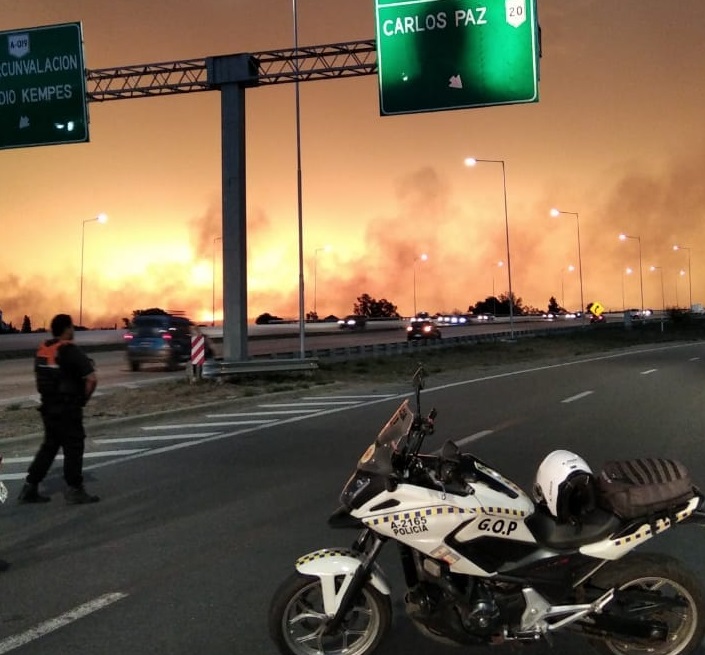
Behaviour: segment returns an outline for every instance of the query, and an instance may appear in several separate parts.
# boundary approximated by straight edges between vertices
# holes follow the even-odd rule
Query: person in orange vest
[[[39,485],[45,478],[59,450],[63,450],[64,459],[63,471],[66,484],[65,499],[68,504],[81,504],[98,502],[99,498],[86,492],[83,483],[83,462],[85,435],[83,423],[83,409],[97,387],[97,378],[92,360],[74,343],[74,327],[71,317],[66,314],[58,314],[51,321],[52,338],[42,343],[35,356],[35,378],[41,401],[39,409],[44,427],[44,439],[29,467],[27,477],[18,499],[20,503],[47,503],[51,498],[39,493]]]

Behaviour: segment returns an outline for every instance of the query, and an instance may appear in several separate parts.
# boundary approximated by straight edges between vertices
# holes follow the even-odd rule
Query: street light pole
[[[638,241],[639,247],[639,269],[640,277],[641,311],[641,315],[643,319],[644,306],[643,293],[643,283],[642,260],[641,241],[639,236],[632,236],[624,234],[620,234],[619,239],[623,241],[627,239],[634,239]]]
[[[106,214],[102,213],[91,219],[87,219],[83,220],[82,225],[81,252],[80,288],[79,317],[78,325],[83,326],[82,319],[83,291],[84,263],[84,253],[85,227],[86,223],[93,222],[103,223],[107,222],[108,218]]]
[[[692,287],[691,264],[691,248],[676,244],[672,247],[674,251],[685,250],[688,252],[688,270],[689,292],[689,311],[692,311]]]
[[[414,316],[415,318],[417,313],[416,288],[416,262],[420,260],[425,262],[428,258],[428,254],[423,253],[419,256],[414,258],[413,265],[413,302]]]
[[[581,249],[580,232],[579,223],[579,216],[578,212],[564,211],[554,208],[549,211],[552,216],[557,217],[562,214],[575,216],[576,220],[578,249],[579,270],[581,301],[580,312],[581,310],[581,320],[584,320],[584,313],[585,307],[584,303],[583,284],[582,264]]]
[[[216,242],[223,238],[219,236],[213,238],[212,261],[212,322],[211,327],[215,326],[215,303],[216,265],[215,261],[216,257],[216,251],[215,246]]]
[[[298,13],[297,0],[292,0],[295,64],[294,62],[295,82],[295,113],[296,135],[297,183],[297,214],[298,236],[299,282],[299,332],[300,358],[305,359],[305,316],[304,293],[304,262],[303,239],[303,205],[301,139],[300,83],[299,35],[298,30]]]
[[[507,196],[506,174],[505,161],[501,160],[478,159],[474,158],[465,158],[465,166],[474,166],[478,163],[492,163],[501,164],[503,181],[504,212],[505,224],[506,251],[509,292],[509,311],[510,333],[510,339],[514,340],[514,332],[513,309],[514,298],[512,288],[511,263],[510,255],[509,234]]]

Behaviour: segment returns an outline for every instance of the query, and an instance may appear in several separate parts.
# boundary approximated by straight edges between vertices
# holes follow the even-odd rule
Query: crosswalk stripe
[[[137,453],[143,452],[144,449],[134,449],[130,450],[116,450],[106,451],[88,452],[84,453],[84,459],[95,459],[120,455],[136,454]],[[16,464],[29,463],[33,461],[34,456],[22,456],[20,457],[13,457],[3,458],[3,465],[8,464]],[[63,454],[58,454],[55,461],[62,461],[64,458]]]
[[[92,441],[97,444],[124,443],[149,442],[153,441],[176,440],[181,440],[202,438],[206,438],[219,433],[216,432],[204,432],[200,433],[171,434],[152,436],[128,437],[122,437],[99,439],[93,439]]]
[[[275,408],[293,407],[312,406],[316,407],[337,406],[350,406],[358,404],[358,401],[327,401],[313,401],[292,403],[262,404],[258,407],[277,409]]]
[[[151,426],[144,426],[140,429],[147,431],[154,430],[194,429],[192,428],[222,427],[244,425],[264,425],[274,423],[276,423],[276,420],[248,420],[244,421],[229,421],[213,422],[205,421],[201,423],[178,424],[174,424]]]
[[[207,417],[211,418],[240,417],[269,416],[282,415],[309,414],[316,410],[310,407],[309,409],[289,410],[272,410],[257,412],[244,412],[230,413],[210,414],[206,414]]]
[[[302,398],[305,400],[362,400],[382,398],[390,398],[395,396],[392,394],[367,394],[365,395],[349,395],[323,396],[306,396]]]

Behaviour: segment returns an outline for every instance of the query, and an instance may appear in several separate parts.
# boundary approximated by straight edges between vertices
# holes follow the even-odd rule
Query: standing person
[[[50,498],[39,493],[38,486],[46,476],[60,448],[64,456],[63,472],[67,487],[65,495],[67,504],[81,504],[98,502],[99,497],[88,494],[84,488],[82,475],[85,434],[83,423],[83,408],[97,387],[97,379],[93,363],[74,342],[74,327],[71,317],[66,314],[57,314],[51,321],[52,338],[40,346],[35,357],[35,373],[37,388],[41,398],[40,412],[44,426],[44,439],[29,468],[27,477],[18,499],[22,503],[39,503],[48,502]]]

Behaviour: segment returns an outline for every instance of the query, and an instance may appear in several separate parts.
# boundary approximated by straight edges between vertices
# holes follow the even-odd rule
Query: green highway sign
[[[538,102],[538,74],[539,42],[536,0],[376,0],[376,27],[380,106],[381,115],[386,115],[533,102]]]
[[[10,148],[89,141],[88,129],[82,35],[81,23],[64,24],[36,27],[0,32],[0,148]]]

